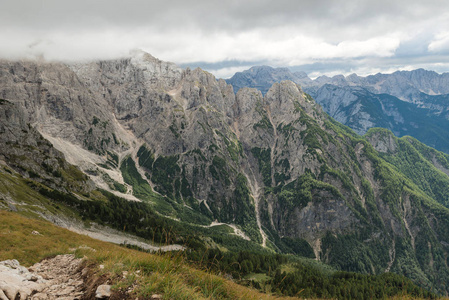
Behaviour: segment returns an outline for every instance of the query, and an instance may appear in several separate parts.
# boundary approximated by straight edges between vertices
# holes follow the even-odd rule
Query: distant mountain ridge
[[[303,73],[293,73],[286,68],[274,68],[263,66],[237,73],[230,79],[226,81],[237,90],[243,86],[257,87],[263,92],[270,83],[274,82],[279,78],[287,78],[298,84],[320,104],[329,115],[362,135],[366,133],[369,128],[378,127],[387,128],[399,136],[410,135],[430,146],[449,154],[449,73],[440,74],[422,69],[410,71],[398,71],[391,74],[382,74],[370,75],[365,77],[352,74],[348,76],[338,75],[332,77],[321,76],[313,80]]]
[[[269,66],[256,66],[242,72],[238,72],[231,78],[226,80],[227,83],[232,85],[236,94],[242,87],[250,87],[259,89],[262,93],[262,94],[266,94],[271,86],[276,82],[280,82],[284,80],[288,80],[292,81],[296,83],[302,82],[304,83],[308,82],[312,82],[305,72],[297,72],[293,73],[287,68],[273,68]]]
[[[338,75],[332,77],[322,76],[314,80],[319,86],[325,84],[330,84],[338,86],[358,86],[366,88],[371,92],[379,94],[383,93],[395,96],[404,101],[408,101],[413,102],[420,99],[419,93],[424,93],[430,95],[436,95],[449,94],[449,73],[439,74],[435,72],[422,69],[417,69],[412,71],[397,71],[391,74],[383,74],[379,73],[374,75],[370,75],[365,77],[352,74],[348,76]]]
[[[366,88],[371,92],[377,94],[384,93],[392,95],[404,101],[413,102],[415,96],[420,93],[424,93],[430,95],[436,95],[449,94],[449,73],[438,74],[437,72],[422,69],[418,69],[411,71],[399,71],[389,74],[385,74],[379,73],[374,75],[364,76],[359,76],[354,73],[348,76],[338,75],[331,77],[324,75],[313,79],[309,78],[305,72],[292,72],[287,68],[274,68],[267,66],[255,66],[242,72],[238,72],[232,77],[226,80],[227,83],[231,84],[236,92],[243,87],[260,87],[263,94],[274,82],[285,80],[290,80],[298,84],[305,89],[311,90],[316,89],[326,84],[329,84],[341,87],[348,86],[356,86]],[[251,83],[255,85],[248,85]]]

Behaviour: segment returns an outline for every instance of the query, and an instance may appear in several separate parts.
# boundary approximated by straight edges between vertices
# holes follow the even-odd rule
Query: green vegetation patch
[[[395,141],[397,148],[394,153],[378,153],[383,159],[393,165],[401,172],[409,178],[423,191],[429,196],[433,198],[445,206],[449,208],[449,176],[438,169],[433,165],[434,160],[438,161],[443,167],[449,166],[449,155],[443,153],[426,146],[415,139],[409,137],[395,138],[391,132],[385,130],[384,137],[393,139]],[[375,131],[373,130],[368,133],[371,135],[376,133],[379,134],[379,130]]]
[[[166,198],[153,192],[152,188],[147,181],[142,178],[136,167],[134,162],[131,157],[129,157],[124,159],[121,165],[120,169],[125,182],[133,187],[133,194],[138,198],[142,200],[147,201],[154,204],[157,211],[162,213],[166,215],[172,215],[174,211],[173,206],[168,202]]]
[[[271,149],[267,148],[264,148],[266,149],[256,147],[251,149],[251,152],[256,159],[257,159],[259,167],[259,171],[262,175],[265,186],[270,187],[272,183],[271,174],[272,174],[271,165]]]
[[[273,126],[269,118],[267,113],[263,107],[263,105],[261,101],[259,99],[256,103],[256,112],[258,112],[261,117],[261,120],[257,123],[253,125],[253,127],[256,131],[259,128],[266,130],[273,130]]]
[[[330,276],[325,276],[316,269],[299,265],[295,272],[288,273],[277,270],[272,280],[265,282],[273,287],[277,293],[290,296],[298,296],[306,298],[350,299],[383,299],[389,297],[401,297],[405,295],[415,297],[431,299],[437,299],[436,295],[417,286],[408,279],[402,276],[391,273],[387,273],[380,275],[369,275],[347,272],[337,272]]]
[[[143,167],[147,171],[146,176],[156,185],[155,189],[160,193],[174,199],[176,198],[176,193],[179,192],[179,187],[176,191],[175,186],[176,178],[178,178],[180,174],[181,170],[180,166],[178,165],[179,155],[171,156],[160,156],[155,158],[154,154],[143,145],[139,149],[137,154],[138,160],[139,165]]]
[[[278,199],[283,211],[291,211],[295,208],[302,208],[306,206],[310,202],[314,200],[320,201],[320,197],[313,197],[319,192],[326,191],[334,197],[338,199],[345,199],[337,188],[327,183],[317,180],[311,172],[307,172],[302,175],[296,180],[282,187],[278,196]]]
[[[229,174],[227,170],[227,164],[225,159],[219,156],[215,155],[213,158],[212,163],[209,168],[209,170],[213,178],[218,181],[222,181],[226,186],[229,186],[231,182],[229,178]]]
[[[292,253],[303,257],[314,258],[315,258],[315,255],[313,249],[307,241],[303,239],[299,238],[293,238],[283,237],[281,240],[285,245],[291,249]]]

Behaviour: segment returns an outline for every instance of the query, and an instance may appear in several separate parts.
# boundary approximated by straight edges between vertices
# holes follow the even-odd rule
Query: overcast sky
[[[75,1],[53,0],[0,0],[0,57],[9,59],[43,57],[48,60],[64,60],[109,59],[127,56],[132,49],[141,49],[160,59],[174,62],[182,66],[201,67],[220,77],[225,78],[254,65],[264,65],[289,67],[293,70],[302,70],[312,76],[356,73],[360,75],[423,68],[444,72],[449,71],[449,1],[435,0],[418,1],[414,0],[286,0],[266,1],[241,0],[237,1],[194,0],[157,1],[139,0],[79,0]]]

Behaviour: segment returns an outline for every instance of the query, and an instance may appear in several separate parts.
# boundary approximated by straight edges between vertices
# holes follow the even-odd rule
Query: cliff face
[[[103,154],[106,148],[116,148],[120,145],[114,139],[112,134],[115,130],[113,123],[113,117],[107,109],[107,102],[93,93],[85,86],[74,72],[66,65],[55,63],[47,63],[30,61],[20,62],[12,62],[2,61],[0,69],[0,81],[1,91],[0,98],[7,99],[22,106],[25,110],[27,122],[33,125],[42,133],[80,145],[90,150]],[[101,139],[97,138],[101,135]]]
[[[87,176],[71,165],[66,162],[62,153],[54,148],[52,144],[41,135],[36,129],[26,122],[25,112],[20,105],[14,104],[6,100],[0,99],[0,161],[4,164],[6,163],[27,178],[31,178],[52,188],[64,191],[74,191],[84,193],[93,189],[94,185]]]
[[[443,258],[448,255],[449,237],[445,228],[449,228],[449,210],[438,203],[437,193],[422,192],[422,188],[410,179],[414,174],[405,175],[382,158],[369,142],[324,114],[321,107],[295,83],[288,81],[273,84],[265,95],[255,89],[243,88],[235,95],[231,86],[200,69],[182,70],[171,64],[160,61],[145,53],[136,53],[133,58],[73,65],[27,62],[1,62],[0,96],[22,108],[23,124],[10,130],[18,131],[28,122],[38,130],[73,163],[86,172],[97,185],[128,198],[136,197],[154,204],[161,213],[186,222],[208,224],[215,220],[238,226],[252,241],[273,249],[315,257],[344,270],[377,273],[392,271],[407,275],[425,285],[435,284],[441,290],[447,289],[428,274],[443,274],[448,270]],[[372,141],[377,149],[390,148],[391,143],[377,144]],[[113,182],[127,188],[115,191]],[[148,198],[142,190],[143,185],[148,186]]]

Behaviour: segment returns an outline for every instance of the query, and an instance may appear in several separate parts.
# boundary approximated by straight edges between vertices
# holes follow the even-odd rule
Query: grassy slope
[[[60,215],[64,215],[71,218],[81,220],[78,214],[64,206],[56,204],[42,195],[34,189],[29,186],[32,185],[37,188],[44,187],[36,182],[22,177],[17,173],[13,171],[8,167],[0,166],[0,208],[3,206],[7,207],[6,200],[3,198],[8,198],[8,200],[13,202],[16,209],[20,211],[21,214],[33,217],[40,217],[41,213]]]
[[[201,299],[205,298],[234,299],[268,299],[275,298],[244,287],[220,277],[188,266],[182,256],[168,257],[140,252],[90,238],[56,226],[51,223],[41,219],[40,214],[44,212],[57,215],[62,215],[82,221],[80,217],[76,212],[62,204],[58,204],[48,199],[30,187],[31,181],[25,179],[7,167],[1,167],[0,172],[0,260],[16,259],[25,266],[29,266],[47,257],[59,254],[70,253],[75,251],[78,255],[85,256],[91,261],[106,266],[105,271],[113,274],[120,274],[125,270],[130,273],[141,270],[139,278],[132,276],[133,280],[114,282],[121,288],[126,289],[134,284],[135,279],[138,283],[138,287],[135,291],[135,296],[148,297],[155,293],[163,293],[166,298],[179,299]],[[8,207],[7,202],[12,202],[19,212],[9,212],[2,209]],[[97,251],[81,250],[87,247]],[[40,235],[31,234],[36,230]]]
[[[138,286],[134,292],[136,296],[148,297],[155,293],[163,293],[165,298],[180,299],[202,299],[206,298],[221,299],[274,299],[274,297],[262,294],[254,290],[241,286],[223,278],[191,267],[184,263],[182,256],[172,258],[130,250],[119,246],[95,240],[88,237],[74,233],[45,221],[30,219],[11,212],[0,210],[0,237],[2,244],[0,251],[0,260],[16,258],[24,265],[28,266],[46,257],[58,254],[73,252],[76,248],[76,254],[80,256],[84,255],[91,261],[105,266],[104,272],[115,278],[113,274],[122,274],[123,270],[132,274],[140,269],[141,277],[132,275],[125,279],[113,282],[120,288],[126,289],[137,280]],[[33,235],[31,231],[38,231],[41,235]],[[89,250],[89,246],[97,251]]]

